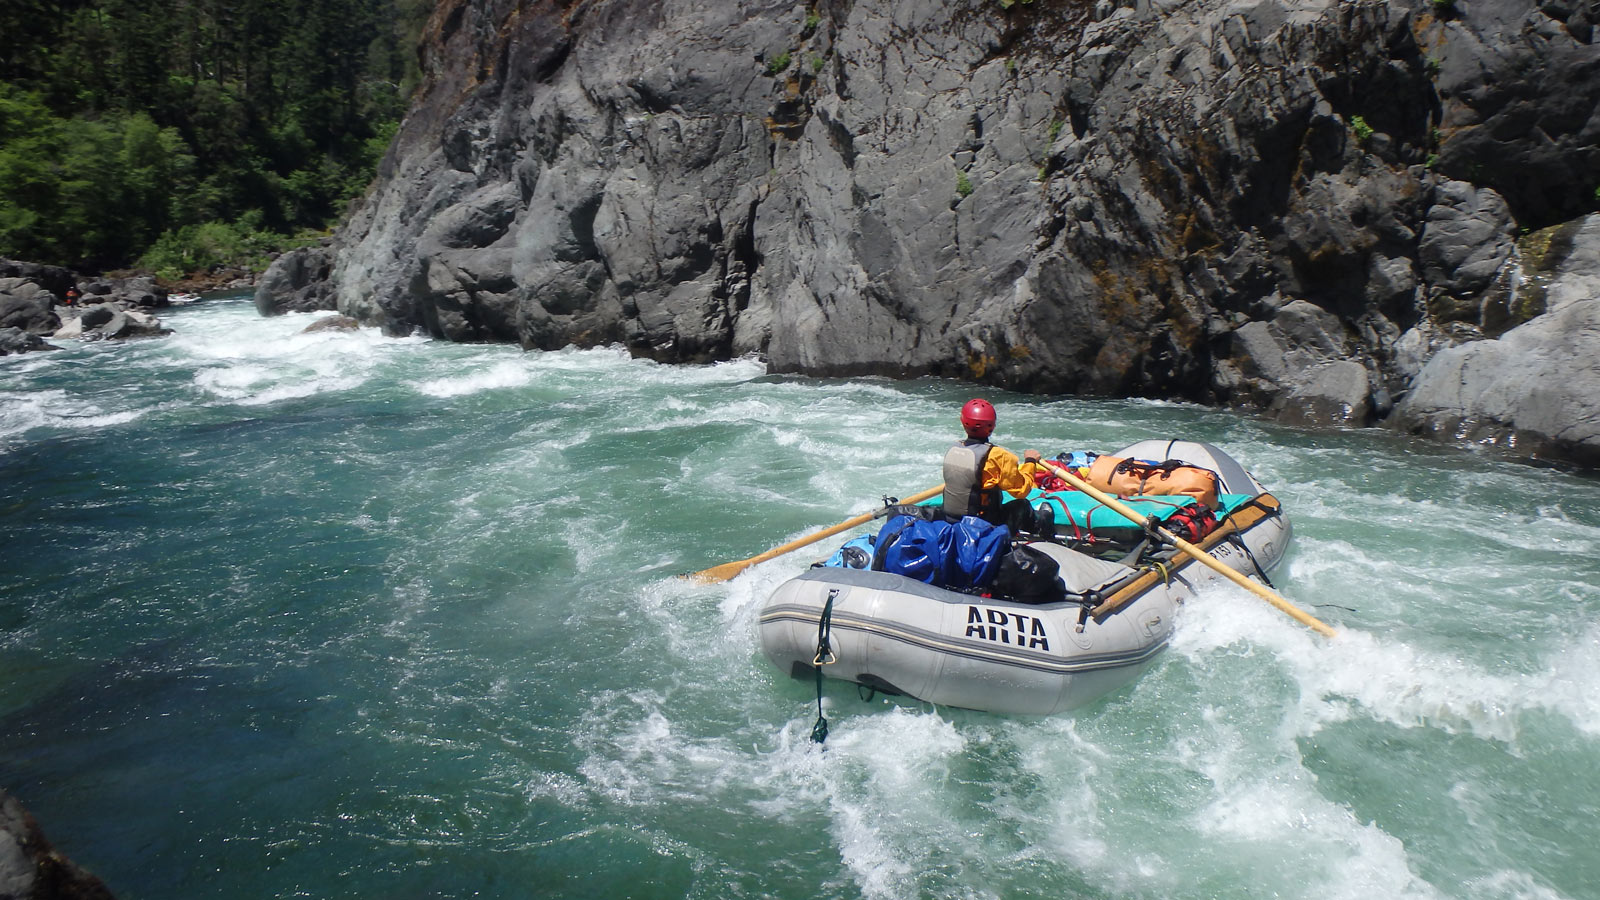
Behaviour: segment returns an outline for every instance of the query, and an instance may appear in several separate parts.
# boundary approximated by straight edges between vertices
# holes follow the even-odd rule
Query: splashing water
[[[1578,898],[1598,896],[1600,861],[1587,836],[1600,791],[1600,483],[1371,431],[1299,431],[1181,404],[996,395],[1000,441],[1016,450],[1112,449],[1145,437],[1185,437],[1218,443],[1284,500],[1297,536],[1275,586],[1344,632],[1325,641],[1231,584],[1214,587],[1182,611],[1173,647],[1140,682],[1072,716],[1015,719],[828,689],[829,743],[811,744],[815,686],[772,670],[757,649],[755,611],[773,588],[834,546],[822,543],[709,587],[674,576],[763,551],[933,483],[969,387],[945,381],[823,380],[768,376],[758,360],[669,368],[607,350],[544,353],[383,337],[371,331],[301,333],[314,316],[260,317],[239,298],[173,311],[171,338],[0,359],[0,519],[9,554],[0,582],[0,784],[27,802],[56,844],[127,897],[532,897]]]

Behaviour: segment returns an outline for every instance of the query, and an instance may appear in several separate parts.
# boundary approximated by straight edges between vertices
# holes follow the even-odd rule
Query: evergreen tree
[[[239,236],[238,246],[261,248],[257,232],[279,235],[328,227],[350,197],[365,187],[417,81],[415,45],[432,0],[6,0],[0,11],[0,162],[0,254],[83,267],[125,266],[159,244],[168,270],[219,248],[217,224]],[[184,237],[208,244],[206,252],[176,252]]]

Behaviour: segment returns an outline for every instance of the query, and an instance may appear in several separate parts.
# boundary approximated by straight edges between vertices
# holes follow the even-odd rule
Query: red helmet
[[[961,409],[961,421],[968,436],[974,438],[986,438],[991,435],[996,423],[996,413],[994,407],[988,401],[981,399],[971,399]]]

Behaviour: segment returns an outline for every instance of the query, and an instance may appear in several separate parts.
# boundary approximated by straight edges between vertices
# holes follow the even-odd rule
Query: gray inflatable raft
[[[1050,714],[1083,706],[1136,679],[1169,643],[1178,606],[1221,575],[1179,552],[1157,552],[1126,563],[1092,556],[1061,544],[1039,541],[1028,544],[1056,559],[1068,601],[1035,605],[947,590],[883,571],[817,566],[782,584],[761,609],[759,628],[763,652],[779,669],[797,678],[813,679],[819,663],[825,676],[938,704],[1003,713]],[[1216,471],[1222,494],[1250,494],[1249,502],[1233,506],[1217,528],[1196,544],[1221,563],[1258,580],[1282,559],[1292,532],[1278,501],[1232,458],[1210,444],[1182,441],[1144,441],[1117,452],[1116,456],[1159,460],[1176,459]],[[827,651],[819,654],[820,635],[826,632]]]

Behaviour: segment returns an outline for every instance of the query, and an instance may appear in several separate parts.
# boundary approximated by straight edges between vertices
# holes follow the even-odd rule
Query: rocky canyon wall
[[[1174,0],[816,0],[443,0],[430,25],[423,57],[428,77],[371,191],[330,246],[285,261],[294,290],[391,331],[546,348],[619,342],[638,354],[687,363],[760,352],[776,372],[953,376],[1024,391],[1178,398],[1260,412],[1291,422],[1396,425],[1422,433],[1508,445],[1536,455],[1600,464],[1600,298],[1600,221],[1586,218],[1600,208],[1600,47],[1593,42],[1598,5],[1560,0],[1372,0],[1365,2]]]

